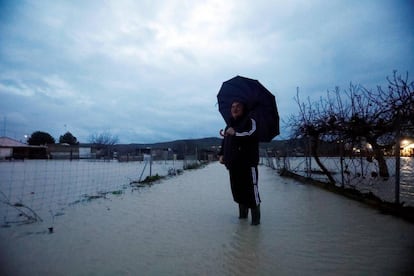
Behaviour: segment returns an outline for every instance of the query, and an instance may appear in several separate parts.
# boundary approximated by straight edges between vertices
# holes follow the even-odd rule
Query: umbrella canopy
[[[250,116],[256,120],[259,142],[270,142],[275,136],[279,134],[279,117],[276,104],[275,96],[262,85],[259,81],[241,76],[237,76],[225,82],[224,81],[217,96],[218,101],[219,111],[228,125],[229,125],[231,117],[231,106],[234,101],[239,101],[244,103],[248,110]]]

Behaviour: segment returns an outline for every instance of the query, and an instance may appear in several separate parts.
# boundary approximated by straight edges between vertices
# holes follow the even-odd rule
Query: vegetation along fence
[[[304,178],[313,180],[344,189],[357,191],[364,195],[376,197],[383,201],[399,205],[410,206],[414,207],[414,156],[412,146],[404,140],[401,145],[401,151],[395,151],[384,155],[383,160],[379,160],[374,156],[371,148],[367,144],[363,149],[354,147],[348,150],[344,145],[324,145],[325,152],[315,157],[309,153],[309,147],[306,149],[307,141],[303,140],[303,148],[299,146],[302,150],[298,151],[298,144],[284,147],[292,150],[289,152],[284,152],[268,150],[263,150],[261,154],[267,158],[262,159],[265,165],[277,170],[282,174],[287,172]],[[334,149],[339,146],[339,150]]]
[[[411,208],[399,208],[408,205],[414,206],[414,166],[413,162],[414,154],[413,148],[414,142],[414,82],[409,80],[408,73],[400,76],[395,70],[392,77],[387,77],[387,86],[383,89],[380,85],[375,89],[369,89],[360,85],[350,84],[349,89],[343,90],[338,87],[327,92],[326,96],[321,97],[317,100],[301,99],[298,90],[295,99],[299,108],[299,112],[291,116],[286,123],[291,127],[292,139],[285,145],[278,149],[272,149],[264,153],[273,158],[268,161],[271,166],[280,168],[286,173],[325,182],[324,186],[347,195],[365,198],[382,206],[392,206],[383,202],[393,203],[392,208],[407,210]],[[338,187],[343,189],[334,189]]]

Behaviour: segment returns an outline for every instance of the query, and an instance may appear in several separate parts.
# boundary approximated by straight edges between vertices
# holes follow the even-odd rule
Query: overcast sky
[[[299,111],[293,99],[299,86],[301,98],[308,97],[317,99],[336,86],[346,89],[351,82],[373,88],[386,83],[386,77],[392,75],[393,70],[414,75],[414,1],[410,0],[336,0],[250,1],[239,0],[187,1],[169,0],[57,1],[53,0],[13,1],[0,0],[0,135],[22,140],[24,136],[38,130],[47,132],[57,139],[68,130],[82,142],[88,142],[91,134],[109,132],[118,136],[121,143],[145,143],[218,136],[218,130],[225,125],[218,111],[216,96],[223,81],[239,75],[257,79],[276,96],[280,117],[284,119]],[[288,128],[282,124],[280,139],[288,137]]]

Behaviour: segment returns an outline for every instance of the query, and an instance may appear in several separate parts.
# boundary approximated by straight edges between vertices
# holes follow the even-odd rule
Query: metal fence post
[[[343,140],[341,139],[339,144],[340,146],[340,159],[341,175],[341,187],[344,188],[344,149]]]
[[[399,121],[397,122],[396,139],[395,154],[396,158],[395,179],[395,204],[399,205],[400,203],[400,149],[401,145],[400,132],[400,126]]]

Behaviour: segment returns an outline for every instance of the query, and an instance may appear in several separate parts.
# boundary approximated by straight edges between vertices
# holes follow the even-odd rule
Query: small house
[[[36,146],[25,144],[13,139],[6,137],[0,137],[0,160],[29,159],[47,159],[47,146]]]

